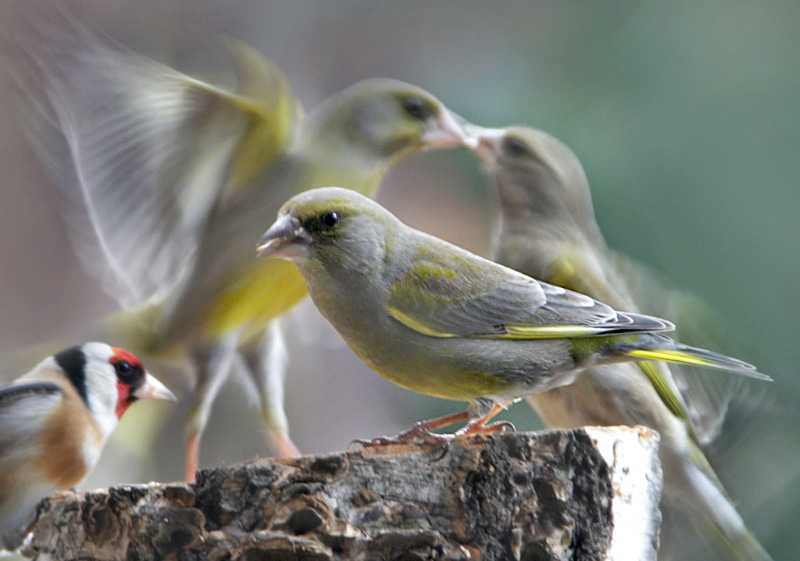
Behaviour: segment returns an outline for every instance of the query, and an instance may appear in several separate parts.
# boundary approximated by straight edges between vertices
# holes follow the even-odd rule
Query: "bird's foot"
[[[454,433],[454,436],[458,438],[482,434],[488,434],[501,433],[507,430],[510,432],[516,432],[515,426],[509,421],[498,421],[486,424],[479,422],[481,420],[480,419],[469,423]]]
[[[279,433],[271,430],[267,430],[267,438],[276,455],[275,457],[282,458],[296,458],[301,456],[302,454],[297,447],[288,436],[282,435]]]
[[[363,447],[373,447],[393,445],[415,443],[430,443],[447,446],[454,435],[450,434],[441,434],[431,432],[429,424],[425,422],[418,422],[410,429],[391,437],[384,436],[371,439],[357,439],[351,442],[350,446],[357,444]]]

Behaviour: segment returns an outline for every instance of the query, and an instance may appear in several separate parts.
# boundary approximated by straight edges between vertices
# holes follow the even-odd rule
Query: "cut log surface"
[[[128,485],[82,493],[60,492],[42,502],[29,552],[42,560],[90,559],[107,560],[329,560],[598,560],[656,560],[658,539],[661,472],[657,456],[658,436],[648,429],[614,427],[474,437],[453,442],[443,456],[443,448],[431,444],[386,446],[286,460],[259,460],[235,466],[199,471],[196,485],[168,484]]]

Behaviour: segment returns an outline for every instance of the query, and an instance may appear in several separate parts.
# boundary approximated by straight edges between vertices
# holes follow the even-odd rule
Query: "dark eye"
[[[506,137],[503,142],[503,151],[507,154],[513,157],[517,157],[532,154],[526,143],[517,138],[511,137]]]
[[[427,120],[434,112],[432,107],[419,97],[407,97],[402,99],[401,104],[406,113],[413,118],[419,120]]]
[[[320,217],[320,225],[321,229],[326,230],[330,230],[334,228],[339,222],[340,218],[338,212],[327,212]]]
[[[122,360],[115,363],[114,366],[118,378],[124,382],[129,382],[135,369],[133,365],[127,361]]]

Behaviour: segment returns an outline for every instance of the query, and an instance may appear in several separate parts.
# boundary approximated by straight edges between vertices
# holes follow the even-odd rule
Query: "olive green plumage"
[[[292,259],[306,280],[313,302],[358,355],[377,372],[394,383],[425,394],[471,402],[475,411],[486,409],[479,402],[509,403],[527,395],[571,383],[580,369],[590,365],[634,360],[637,352],[662,352],[676,360],[697,358],[712,366],[762,378],[750,365],[705,351],[681,346],[659,333],[674,328],[669,322],[648,316],[617,311],[587,296],[541,282],[404,225],[380,205],[347,189],[323,188],[296,195],[282,207],[277,222],[261,237],[259,253]]]
[[[648,284],[649,298],[636,300],[641,290],[629,282],[632,265],[608,249],[594,217],[587,178],[577,157],[564,144],[542,131],[521,127],[502,129],[472,129],[472,144],[484,162],[492,180],[500,211],[493,255],[498,262],[529,275],[590,296],[625,310],[665,313],[655,306],[661,301],[677,301],[676,295],[659,295],[654,277],[641,277],[639,282]],[[745,527],[699,447],[718,434],[730,394],[703,374],[656,362],[645,361],[634,364],[589,368],[571,385],[527,397],[547,424],[561,429],[587,425],[647,425],[661,434],[660,453],[664,470],[666,498],[676,498],[712,521],[737,554],[748,560],[769,558]],[[640,358],[670,360],[661,353],[634,353]],[[700,307],[694,300],[691,305],[696,313]],[[682,364],[696,367],[690,359]]]

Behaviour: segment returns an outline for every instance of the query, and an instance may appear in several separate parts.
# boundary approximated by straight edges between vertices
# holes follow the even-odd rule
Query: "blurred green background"
[[[167,62],[175,56],[203,69],[201,46],[176,40],[175,30],[188,23],[224,32],[255,46],[282,68],[306,108],[358,80],[383,75],[423,86],[466,119],[485,126],[530,125],[547,130],[568,144],[583,162],[592,187],[597,218],[610,246],[647,264],[720,310],[734,325],[743,346],[728,349],[776,378],[770,388],[746,386],[716,454],[722,477],[749,525],[776,559],[796,558],[800,552],[800,440],[796,426],[800,381],[795,372],[800,308],[800,185],[800,1],[663,3],[601,2],[364,1],[162,0],[71,2],[78,14],[129,46]],[[114,304],[79,267],[59,215],[55,193],[25,142],[14,108],[10,78],[0,73],[0,351],[62,337],[113,310]],[[342,449],[353,439],[395,433],[423,418],[459,409],[463,405],[412,394],[379,378],[356,359],[307,302],[296,311],[290,328],[292,359],[286,404],[295,442],[307,453]],[[392,171],[378,199],[408,223],[485,255],[489,246],[493,207],[487,181],[474,158],[466,150],[420,154]],[[176,480],[182,476],[184,402],[173,408],[142,402],[125,418],[94,475],[82,487],[105,486],[123,481]],[[236,384],[225,386],[203,443],[201,466],[238,462],[267,453],[256,419],[241,404],[247,398]],[[541,426],[525,403],[508,413],[522,430]],[[185,397],[189,387],[186,378],[163,376]],[[150,416],[163,416],[168,424],[145,429]],[[2,381],[21,373],[2,372]],[[157,455],[143,455],[153,445]]]

